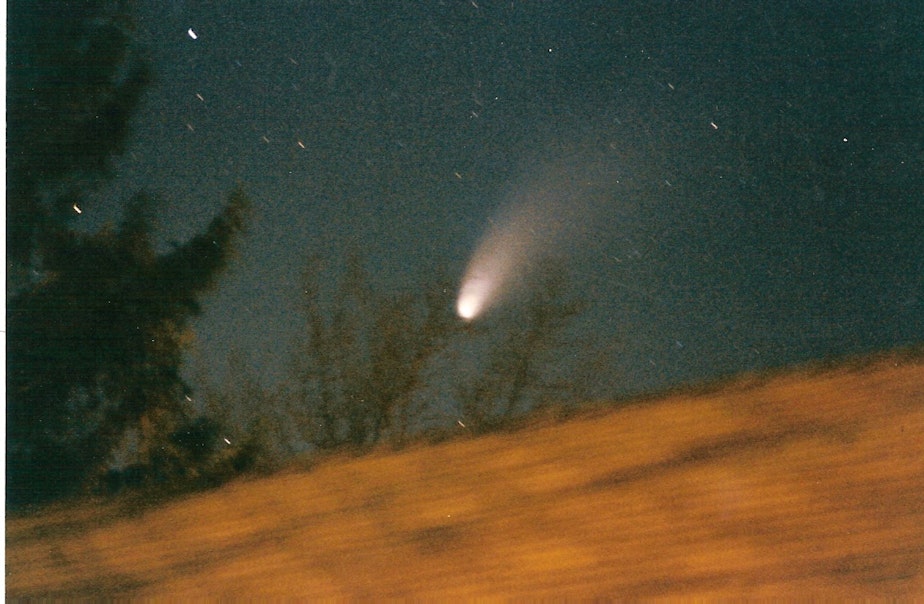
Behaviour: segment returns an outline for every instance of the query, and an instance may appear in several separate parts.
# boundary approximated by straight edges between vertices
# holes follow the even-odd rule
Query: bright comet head
[[[457,314],[464,320],[469,321],[473,319],[480,313],[483,308],[489,288],[484,280],[478,279],[471,279],[464,283],[458,297],[457,304]]]
[[[477,314],[480,309],[478,301],[467,296],[466,298],[460,298],[457,305],[457,314],[463,319],[467,321],[472,320]]]

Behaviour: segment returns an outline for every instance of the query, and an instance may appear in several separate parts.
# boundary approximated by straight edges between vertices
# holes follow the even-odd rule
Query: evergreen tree
[[[7,479],[7,504],[13,506],[44,501],[72,492],[102,470],[128,429],[144,434],[169,433],[183,417],[187,388],[180,375],[183,348],[191,339],[189,320],[200,311],[199,301],[231,258],[234,238],[242,229],[248,201],[240,189],[231,193],[224,209],[200,235],[164,254],[157,254],[154,238],[154,199],[140,194],[127,205],[121,224],[93,233],[79,232],[69,222],[86,197],[107,175],[108,161],[124,148],[130,118],[149,80],[149,67],[132,43],[131,23],[124,4],[109,2],[24,2],[9,3],[9,57],[7,214],[8,218]]]

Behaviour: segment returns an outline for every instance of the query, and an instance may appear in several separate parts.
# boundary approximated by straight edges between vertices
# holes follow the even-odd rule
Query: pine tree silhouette
[[[133,42],[131,21],[123,3],[32,1],[10,1],[8,28],[7,324],[7,505],[13,507],[50,500],[71,493],[101,471],[129,428],[161,427],[168,431],[182,414],[187,388],[180,375],[183,348],[191,339],[189,320],[200,311],[199,299],[213,284],[232,256],[234,239],[243,228],[249,201],[240,189],[231,192],[226,205],[203,232],[165,254],[157,254],[153,237],[156,200],[141,193],[127,203],[121,224],[92,233],[77,231],[70,222],[88,194],[107,178],[110,159],[122,151],[129,134],[129,120],[151,78],[148,63]]]

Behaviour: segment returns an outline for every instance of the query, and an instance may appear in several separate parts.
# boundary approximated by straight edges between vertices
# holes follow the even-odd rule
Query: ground
[[[681,596],[906,596],[924,592],[924,360],[893,355],[865,363],[740,378],[718,387],[629,402],[619,407],[600,405],[562,423],[540,418],[522,431],[325,461],[310,470],[296,469],[126,513],[125,504],[98,502],[52,508],[37,515],[7,518],[6,597],[246,597],[293,596],[367,598],[398,596],[618,597]]]

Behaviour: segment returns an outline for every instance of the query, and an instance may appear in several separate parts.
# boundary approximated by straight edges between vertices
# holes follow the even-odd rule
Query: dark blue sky
[[[298,320],[299,278],[310,253],[336,260],[352,246],[365,253],[381,287],[429,287],[435,273],[458,279],[484,230],[511,204],[551,196],[569,235],[553,251],[566,257],[576,286],[588,297],[589,355],[599,364],[602,387],[638,391],[739,371],[924,342],[924,8],[912,3],[497,2],[461,0],[449,2],[141,2],[138,31],[158,75],[135,122],[134,144],[116,164],[118,178],[81,217],[90,222],[110,219],[125,196],[139,187],[164,195],[164,241],[181,240],[204,227],[235,183],[242,182],[255,203],[254,221],[236,262],[197,323],[200,354],[219,376],[226,352],[236,346],[268,377],[284,366]]]

